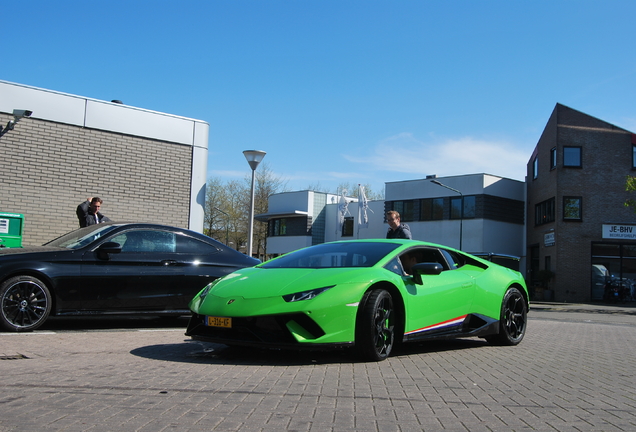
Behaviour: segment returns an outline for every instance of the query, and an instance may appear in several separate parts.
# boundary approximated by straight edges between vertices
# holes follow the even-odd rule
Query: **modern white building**
[[[432,176],[422,179],[385,183],[385,201],[369,201],[367,210],[368,226],[360,225],[363,210],[357,198],[346,197],[346,203],[340,195],[311,191],[301,191],[280,193],[269,197],[269,213],[256,216],[260,220],[268,222],[267,254],[282,254],[299,248],[330,241],[345,239],[385,238],[388,226],[385,220],[385,211],[396,210],[401,214],[403,222],[409,225],[414,239],[443,244],[470,252],[489,252],[513,255],[522,258],[521,268],[525,268],[523,260],[525,253],[525,182],[518,181],[488,174],[474,174],[439,178]]]

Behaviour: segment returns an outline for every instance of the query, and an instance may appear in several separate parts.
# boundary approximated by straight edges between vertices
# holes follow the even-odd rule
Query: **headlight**
[[[296,293],[292,294],[284,295],[283,298],[286,302],[293,302],[313,299],[320,294],[335,286],[336,285],[331,285],[333,286],[329,286],[315,289]]]
[[[199,297],[201,301],[203,301],[212,288],[223,278],[219,278],[210,283],[199,293],[198,297]]]

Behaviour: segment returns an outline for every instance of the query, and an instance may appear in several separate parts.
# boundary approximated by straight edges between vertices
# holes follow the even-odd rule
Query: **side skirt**
[[[499,321],[486,316],[475,314],[470,314],[447,321],[404,333],[403,342],[443,339],[449,339],[467,337],[481,337],[498,333],[499,329]]]

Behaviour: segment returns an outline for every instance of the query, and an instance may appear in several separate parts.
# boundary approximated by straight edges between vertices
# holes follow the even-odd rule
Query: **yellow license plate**
[[[231,328],[232,326],[232,318],[226,317],[221,317],[207,316],[207,326],[218,327],[227,328]]]

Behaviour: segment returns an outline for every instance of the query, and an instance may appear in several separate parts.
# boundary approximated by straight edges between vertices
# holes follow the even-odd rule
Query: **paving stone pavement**
[[[25,334],[0,333],[0,409],[0,431],[122,431],[406,431],[635,431],[636,423],[636,309],[579,305],[533,304],[526,337],[518,347],[494,347],[477,338],[406,346],[386,361],[377,363],[358,363],[345,353],[302,353],[237,349],[192,341],[183,335],[183,328],[162,328],[76,331],[43,330]]]

